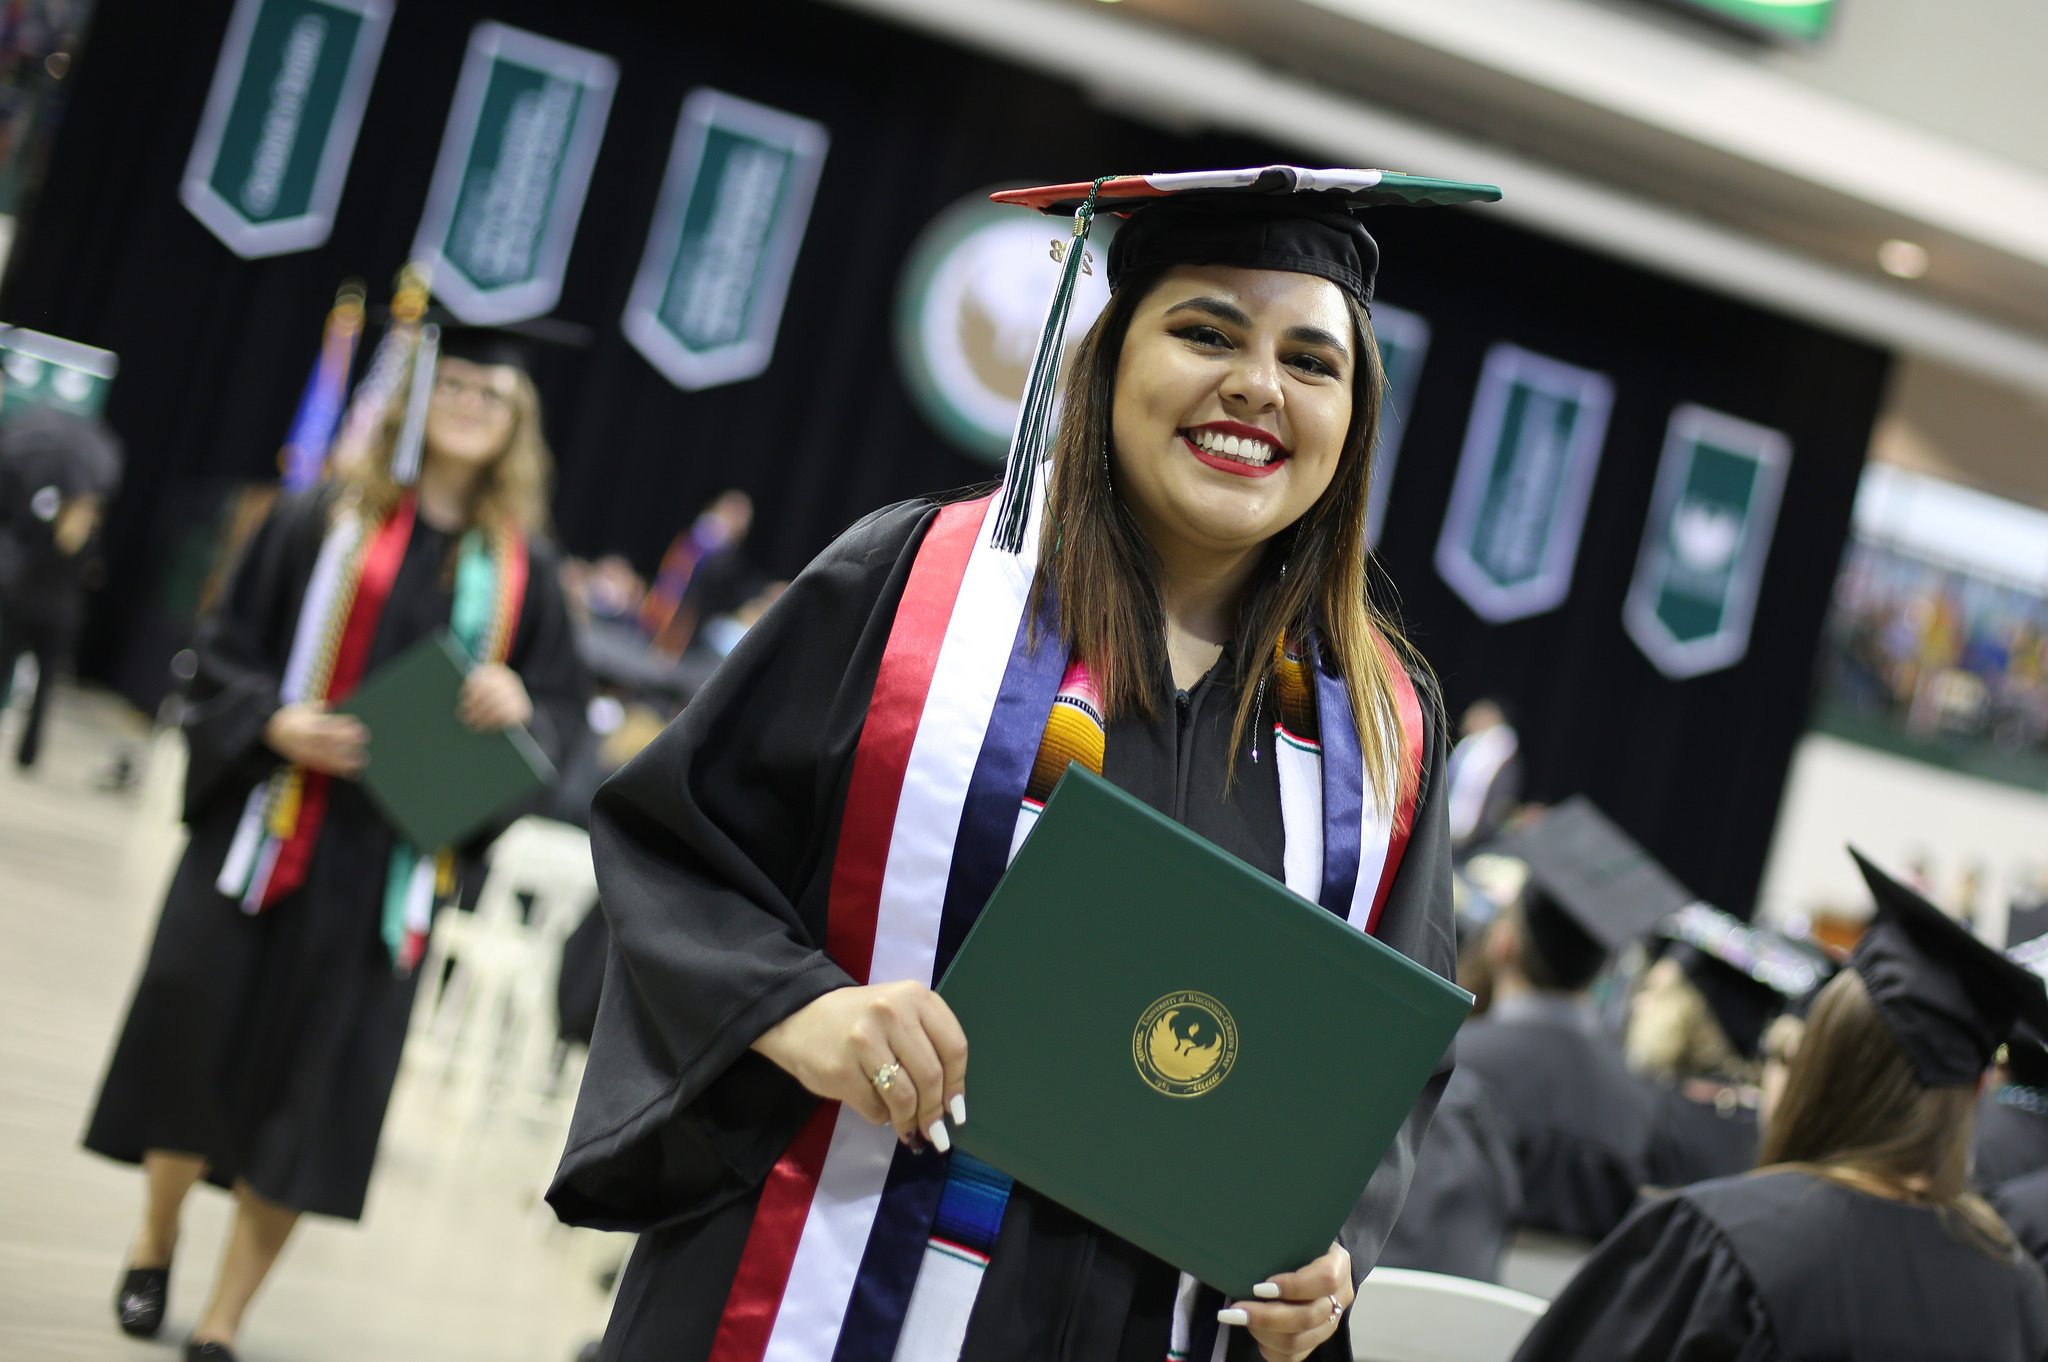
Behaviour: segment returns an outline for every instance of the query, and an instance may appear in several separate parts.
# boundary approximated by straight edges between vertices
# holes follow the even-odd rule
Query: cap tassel
[[[1101,185],[1113,176],[1095,180],[1089,194],[1074,214],[1071,239],[1064,253],[1060,278],[1051,299],[1041,337],[1029,374],[1006,462],[1000,503],[990,542],[1013,555],[1022,552],[1036,472],[1052,437],[1066,332],[1077,281],[1087,257],[1086,247]]]
[[[439,347],[440,327],[429,323],[421,329],[414,353],[411,379],[401,431],[390,462],[390,475],[398,485],[410,487],[418,480],[422,460],[425,421],[434,386]]]

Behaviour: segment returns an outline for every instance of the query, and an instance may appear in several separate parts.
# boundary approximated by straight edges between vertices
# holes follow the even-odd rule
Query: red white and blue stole
[[[989,543],[990,498],[941,508],[918,551],[885,649],[852,770],[830,887],[826,950],[857,982],[939,979],[1035,818],[1047,782],[1033,768],[1091,756],[1086,720],[1094,720],[1093,766],[1101,765],[1100,715],[1085,675],[1048,630],[1031,631],[1026,609],[1036,562],[1038,506],[1019,555]],[[768,1175],[711,1352],[712,1362],[944,1362],[956,1358],[1011,1188],[1008,1177],[962,1155],[910,1154],[892,1132],[828,1101],[820,1104]],[[1284,694],[1276,728],[1288,886],[1370,932],[1391,886],[1412,817],[1421,742],[1420,704],[1396,667],[1409,769],[1399,809],[1388,813],[1367,794],[1357,736],[1343,683],[1308,663],[1282,679],[1312,688],[1321,733]],[[1220,1348],[1192,1318],[1195,1289],[1184,1279],[1173,1333],[1176,1351]],[[1055,715],[1056,700],[1077,714]]]
[[[341,703],[362,681],[376,631],[408,546],[416,517],[416,497],[409,489],[383,519],[370,523],[351,506],[340,506],[325,537],[306,588],[280,683],[280,703]],[[250,792],[215,887],[251,914],[262,912],[303,885],[324,823],[332,777],[296,766],[285,766]],[[524,536],[510,529],[489,533],[472,528],[459,544],[450,630],[478,660],[504,662],[514,640],[527,582],[528,551]],[[446,848],[413,848],[400,841],[388,868],[382,933],[396,968],[408,972],[421,953],[436,891],[446,892],[453,862]]]

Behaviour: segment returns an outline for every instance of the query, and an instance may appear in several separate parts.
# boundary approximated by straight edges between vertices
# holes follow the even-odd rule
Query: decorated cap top
[[[1102,182],[1096,203],[1097,211],[1126,216],[1167,199],[1198,193],[1277,198],[1296,195],[1329,196],[1318,208],[1335,199],[1352,208],[1391,206],[1442,206],[1500,201],[1502,191],[1494,185],[1439,179],[1374,169],[1338,168],[1316,169],[1282,165],[1113,177]],[[1071,216],[1095,187],[1092,181],[1003,191],[990,196],[994,202],[1035,208],[1044,213]]]

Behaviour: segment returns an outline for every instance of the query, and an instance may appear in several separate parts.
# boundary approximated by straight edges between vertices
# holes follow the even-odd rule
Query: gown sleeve
[[[1760,1296],[1720,1230],[1682,1193],[1642,1205],[1595,1250],[1525,1338],[1514,1362],[1776,1362],[1781,1358]]]
[[[1501,1116],[1498,1097],[1472,1069],[1461,1067],[1452,1074],[1419,1152],[1406,1203],[1380,1255],[1379,1265],[1440,1273],[1496,1283],[1507,1233],[1519,1212],[1521,1185],[1510,1133]]]
[[[183,726],[190,754],[185,791],[185,815],[188,822],[206,815],[220,799],[238,799],[279,765],[279,758],[262,743],[263,728],[279,707],[279,691],[303,593],[325,532],[328,493],[319,491],[282,498],[244,545],[214,607],[198,622],[193,641],[197,669],[188,687]]]
[[[764,1031],[827,991],[854,982],[823,951],[831,858],[852,759],[895,608],[934,506],[912,502],[878,513],[846,533],[791,584],[668,729],[601,787],[592,805],[591,833],[602,898],[613,939],[589,1062],[550,1204],[568,1222],[635,1231],[705,1215],[756,1187],[816,1103],[810,1093],[748,1047]]]
[[[1379,940],[1447,979],[1455,979],[1456,956],[1451,879],[1451,843],[1444,773],[1448,760],[1448,746],[1437,719],[1442,711],[1426,678],[1414,678],[1422,700],[1425,728],[1425,757],[1410,838],[1374,934]],[[1354,1286],[1372,1269],[1405,1201],[1421,1147],[1452,1070],[1454,1047],[1444,1055],[1340,1232],[1339,1241],[1350,1255]]]

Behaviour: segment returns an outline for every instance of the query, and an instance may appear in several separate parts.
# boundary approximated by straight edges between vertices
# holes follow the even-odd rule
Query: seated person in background
[[[1600,1030],[1587,992],[1612,950],[1641,935],[1693,897],[1582,796],[1516,831],[1510,848],[1529,863],[1530,881],[1519,902],[1503,912],[1489,929],[1485,948],[1493,979],[1493,1004],[1486,1017],[1466,1023],[1457,1042],[1459,1065],[1485,1081],[1510,1129],[1522,1190],[1518,1225],[1595,1241],[1622,1221],[1645,1181],[1654,1110],[1650,1095],[1628,1071],[1616,1040]]]
[[[1746,1171],[1756,1165],[1758,1089],[1765,1029],[1791,1002],[1811,995],[1832,971],[1822,955],[1806,952],[1775,931],[1754,927],[1704,904],[1693,904],[1677,913],[1660,932],[1671,944],[1645,974],[1631,1002],[1625,1049],[1631,1070],[1648,1079],[1658,1108],[1648,1174],[1652,1185],[1672,1187]]]
[[[2024,1028],[2001,1051],[1990,1089],[1980,1104],[1972,1161],[1973,1184],[1987,1190],[2048,1166],[2048,1044]],[[2026,910],[2016,908],[2007,930],[2008,955],[2036,971],[2048,967],[2048,936],[2040,935],[2038,917],[2016,928]]]
[[[1498,1099],[1476,1073],[1462,1066],[1454,1071],[1418,1154],[1407,1200],[1379,1258],[1379,1266],[1427,1271],[1497,1283],[1508,1234],[1520,1211],[1521,1185],[1511,1131]]]
[[[1780,1096],[1767,1111],[1762,1169],[1754,1174],[1708,1182],[1646,1204],[1597,1250],[1525,1339],[1516,1362],[1665,1362],[1669,1359],[1912,1359],[1917,1362],[2034,1362],[2048,1354],[2048,1280],[1989,1206],[1968,1189],[1965,1173],[1978,1089],[1997,1045],[2021,1016],[2037,1026],[2048,1019],[2048,998],[2039,979],[2005,958],[1916,894],[1862,862],[1877,903],[1876,918],[1846,968],[1818,994]]]

